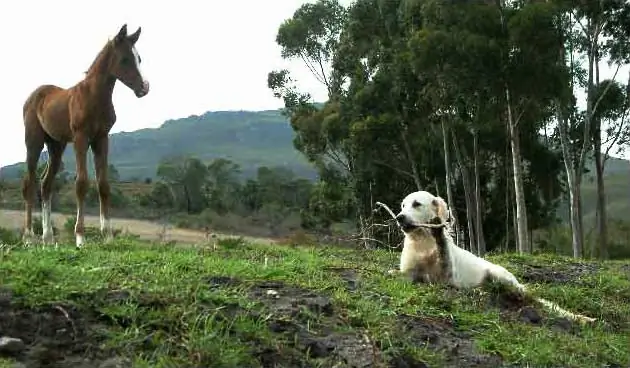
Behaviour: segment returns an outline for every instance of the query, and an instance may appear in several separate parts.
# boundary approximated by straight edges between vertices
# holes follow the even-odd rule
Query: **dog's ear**
[[[437,196],[432,200],[431,204],[433,208],[433,210],[435,214],[443,223],[447,221],[449,216],[448,217],[449,212],[447,206],[448,208],[446,201],[442,198],[438,196]]]

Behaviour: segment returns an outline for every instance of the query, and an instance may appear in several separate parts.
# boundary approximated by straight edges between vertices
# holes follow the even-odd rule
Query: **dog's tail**
[[[591,323],[596,321],[597,319],[586,316],[579,314],[573,313],[562,308],[555,303],[542,298],[534,298],[539,302],[545,307],[549,309],[559,315],[559,316],[583,323]]]

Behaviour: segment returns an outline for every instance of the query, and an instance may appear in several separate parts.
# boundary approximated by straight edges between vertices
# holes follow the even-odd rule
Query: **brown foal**
[[[41,185],[43,244],[50,244],[54,242],[51,218],[51,191],[54,179],[62,162],[62,156],[67,144],[72,142],[76,158],[76,179],[75,186],[77,206],[75,229],[76,246],[81,247],[84,242],[84,200],[89,185],[87,169],[87,152],[90,147],[93,152],[100,206],[100,228],[107,241],[114,238],[109,217],[109,202],[110,190],[107,176],[108,162],[108,134],[117,119],[112,100],[112,95],[116,80],[120,80],[140,98],[148,94],[149,84],[140,71],[140,57],[135,47],[141,32],[140,28],[134,33],[128,36],[126,23],[120,30],[113,40],[109,40],[97,56],[81,81],[67,89],[52,85],[43,85],[34,90],[25,102],[23,109],[27,155],[26,160],[27,170],[23,179],[22,190],[25,206],[24,240],[28,243],[33,235],[32,224],[32,209],[35,197],[35,179],[37,164],[45,144],[48,150],[48,160]]]

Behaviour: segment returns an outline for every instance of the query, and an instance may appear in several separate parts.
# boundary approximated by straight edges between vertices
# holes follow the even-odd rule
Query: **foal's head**
[[[140,69],[141,59],[135,46],[141,32],[140,26],[135,33],[127,35],[127,26],[126,24],[121,27],[119,32],[111,42],[112,51],[109,67],[109,71],[115,78],[119,80],[129,88],[134,91],[135,95],[140,98],[148,94],[149,90],[149,82],[143,76]]]

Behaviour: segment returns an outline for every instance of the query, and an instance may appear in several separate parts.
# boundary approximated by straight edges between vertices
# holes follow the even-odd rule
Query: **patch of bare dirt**
[[[362,329],[361,322],[352,323],[348,321],[343,311],[337,309],[327,296],[305,289],[278,282],[267,282],[254,285],[250,290],[250,297],[263,302],[273,314],[268,323],[269,328],[273,333],[285,334],[292,347],[300,354],[307,354],[311,357],[322,359],[326,362],[323,366],[350,367],[393,367],[428,368],[427,362],[419,361],[404,353],[385,353],[380,350],[380,346],[386,345],[370,339],[367,330]],[[409,344],[426,347],[444,352],[448,358],[444,367],[500,367],[502,362],[501,357],[482,354],[475,351],[472,337],[455,329],[452,323],[446,320],[432,319],[403,315],[398,318],[395,333]],[[351,291],[358,279],[356,273],[348,269],[339,269],[337,273],[348,283],[347,286]],[[339,327],[353,325],[353,331]]]
[[[470,335],[464,332],[457,331],[452,321],[445,319],[431,318],[422,318],[414,316],[401,315],[399,321],[401,328],[401,333],[407,336],[409,341],[416,342],[420,346],[426,346],[434,350],[439,350],[445,352],[447,359],[443,367],[451,367],[455,368],[464,367],[500,367],[502,364],[502,359],[498,356],[494,355],[480,354],[474,347],[474,343]]]
[[[599,269],[598,265],[589,263],[576,263],[568,265],[563,265],[556,268],[552,268],[535,265],[524,264],[522,267],[523,271],[522,280],[527,283],[554,283],[558,284],[577,283],[582,282],[582,277],[591,275],[597,273]]]
[[[4,339],[0,347],[0,356],[12,358],[18,361],[21,367],[112,367],[117,365],[123,367],[127,366],[124,359],[110,356],[99,348],[102,338],[93,333],[91,326],[96,323],[93,319],[81,313],[75,307],[60,305],[49,305],[36,308],[27,308],[16,305],[12,302],[12,295],[10,291],[2,290],[0,294],[0,334]]]
[[[265,282],[254,285],[249,292],[249,296],[263,303],[272,312],[272,316],[268,321],[268,326],[271,331],[285,336],[289,347],[295,350],[294,356],[298,354],[312,358],[326,360],[325,366],[352,367],[357,368],[383,366],[380,353],[365,331],[357,330],[351,332],[337,328],[344,322],[339,319],[338,312],[329,297],[312,291],[278,282]],[[277,366],[272,364],[267,367]]]

